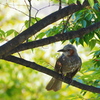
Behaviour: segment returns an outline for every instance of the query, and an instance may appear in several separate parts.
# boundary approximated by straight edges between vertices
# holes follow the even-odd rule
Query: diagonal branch
[[[38,22],[27,29],[11,40],[9,41],[5,44],[0,47],[0,58],[2,58],[2,54],[3,55],[8,52],[10,51],[22,43],[30,37],[38,32],[42,29],[49,25],[50,24],[60,19],[73,13],[80,10],[85,7],[89,5],[88,1],[86,0],[85,1],[82,5],[79,3],[76,5],[77,4],[72,4],[60,10],[53,13],[39,21]]]
[[[36,70],[44,73],[51,76],[64,82],[70,84],[70,79],[66,78],[64,80],[64,77],[63,79],[61,75],[53,71],[42,66],[36,64],[36,63],[25,60],[21,58],[18,58],[13,56],[9,56],[5,58],[2,59],[9,61],[19,64],[23,65]],[[100,88],[98,88],[91,86],[80,83],[73,80],[73,83],[72,81],[71,85],[81,89],[83,89],[91,92],[100,93]]]
[[[100,28],[100,22],[96,23],[85,28],[80,29],[76,31],[67,32],[62,34],[57,34],[57,35],[42,39],[27,43],[22,44],[20,45],[16,48],[11,51],[7,54],[5,54],[6,56],[16,52],[29,49],[34,48],[41,46],[42,46],[52,43],[57,42],[63,40],[67,40],[72,39],[77,37],[81,37],[86,34],[88,34],[88,33],[97,29]]]

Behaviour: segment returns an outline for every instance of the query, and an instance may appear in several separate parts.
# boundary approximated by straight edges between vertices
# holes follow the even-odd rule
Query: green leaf
[[[1,38],[3,35],[5,38],[5,32],[4,31],[0,29],[0,34]]]
[[[94,36],[94,32],[90,32],[89,35],[89,39],[92,39]]]
[[[35,22],[36,24],[36,19],[32,18],[31,17],[31,22],[30,22],[32,26]],[[38,17],[37,20],[40,20]]]
[[[73,14],[73,17],[72,15],[73,19],[75,18],[74,22],[76,22],[82,19],[82,15],[81,10],[80,12],[75,12],[77,13]]]
[[[96,0],[98,1],[99,4],[100,2],[100,0]]]
[[[92,32],[90,33],[85,35],[83,39],[84,39],[84,42],[88,45],[90,41],[94,36],[94,32]]]
[[[96,51],[95,50],[94,56],[96,56],[100,55],[100,50]]]
[[[35,22],[36,24],[36,19],[32,18],[31,19],[30,23],[29,20],[26,20],[25,23],[25,27],[28,28],[29,28],[29,22],[31,27]],[[40,20],[38,17],[37,20]]]
[[[3,41],[5,38],[5,32],[4,31],[0,29],[0,41]]]
[[[48,37],[52,35],[52,29],[51,29],[47,31],[46,32],[46,36]]]
[[[7,36],[14,34],[15,37],[16,35],[17,37],[18,33],[16,30],[12,29],[10,31],[9,29],[6,33],[6,37]]]
[[[95,32],[98,38],[100,39],[100,32],[98,31],[99,32]]]
[[[80,44],[79,43],[80,38],[75,38],[76,42],[76,45]]]
[[[71,41],[69,42],[73,44],[75,40],[73,39],[68,40]]]
[[[57,26],[59,27],[55,26],[54,27],[45,32],[45,33],[47,37],[56,35],[57,34],[61,32],[62,30],[62,26]]]
[[[93,8],[94,4],[94,0],[88,0],[89,3],[92,8]]]
[[[35,22],[36,20],[39,21],[42,19],[38,17],[34,18],[36,19]]]
[[[8,36],[14,33],[15,30],[11,29],[12,30],[9,30],[6,32],[6,36]]]
[[[98,12],[99,10],[99,4],[97,3],[94,4],[94,10],[95,8]]]
[[[70,4],[75,3],[76,5],[77,1],[78,0],[68,0],[69,5]]]
[[[25,27],[28,28],[29,28],[29,23],[31,27],[33,25],[36,23],[36,22],[41,20],[41,18],[37,17],[35,18],[31,18],[30,22],[29,20],[26,20],[25,23]]]
[[[90,21],[93,17],[94,15],[89,12],[85,15],[86,19],[86,20]]]
[[[89,40],[89,36],[87,35],[89,34],[85,35],[83,39],[84,39],[85,42],[88,46]]]
[[[41,39],[43,38],[44,35],[45,37],[45,32],[43,32],[41,33],[36,36],[36,40],[37,38]]]
[[[77,0],[82,4],[83,4],[84,0]]]
[[[87,24],[88,23],[84,20],[81,21],[83,28],[85,28]]]
[[[96,42],[96,40],[95,39],[91,39],[93,40],[89,41],[89,45],[92,50],[95,46]]]
[[[28,28],[29,26],[29,21],[27,19],[25,22],[25,27]]]
[[[79,41],[82,46],[85,45],[82,43],[84,43],[83,39],[81,37]]]
[[[14,34],[14,36],[17,36],[19,34],[15,29]]]
[[[100,40],[96,39],[97,43],[100,44]]]

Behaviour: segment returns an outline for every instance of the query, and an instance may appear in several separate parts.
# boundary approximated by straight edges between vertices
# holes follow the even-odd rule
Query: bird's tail
[[[53,77],[47,85],[46,88],[48,91],[52,90],[56,91],[60,90],[60,89],[62,85],[62,81],[58,80],[54,78]]]

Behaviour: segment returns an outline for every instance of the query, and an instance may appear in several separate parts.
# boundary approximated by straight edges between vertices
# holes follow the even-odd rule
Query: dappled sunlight
[[[64,15],[64,19],[63,16],[57,16],[59,17],[57,21],[55,16],[53,16],[53,23],[50,23],[45,26],[44,23],[40,24],[41,26],[44,25],[43,28],[37,29],[37,27],[33,28],[35,29],[31,29],[32,31],[34,33],[31,33],[31,31],[27,31],[27,34],[34,34],[36,34],[29,38],[18,45],[25,43],[26,44],[31,43],[29,44],[33,47],[28,48],[28,45],[23,51],[21,50],[17,51],[17,44],[16,47],[11,49],[12,52],[15,48],[16,52],[13,54],[9,54],[29,61],[30,61],[49,69],[54,70],[54,69],[57,59],[63,54],[57,51],[61,49],[66,45],[68,44],[72,44],[76,47],[78,54],[82,60],[82,66],[80,70],[73,78],[75,81],[88,85],[100,88],[100,49],[100,30],[98,29],[87,34],[87,33],[80,37],[81,31],[79,34],[73,33],[73,34],[77,35],[75,39],[74,36],[70,36],[70,32],[72,31],[76,31],[82,28],[86,29],[85,28],[89,26],[94,24],[100,20],[100,5],[96,3],[93,9],[93,5],[90,1],[90,8],[87,9],[85,8],[67,16]],[[29,66],[23,66],[19,64],[12,63],[2,59],[7,57],[4,54],[0,59],[0,100],[100,100],[100,96],[99,94],[77,88],[73,86],[63,82],[62,84],[62,88],[58,91],[56,92],[52,91],[48,91],[46,90],[46,86],[51,78],[51,76],[33,69],[29,68]],[[29,8],[29,2],[30,0],[0,0],[0,46],[1,46],[20,34],[31,26],[34,25],[50,14],[51,14],[56,11],[60,11],[61,10],[60,5],[60,0],[31,0],[31,10]],[[76,7],[77,5],[76,0],[62,0],[62,8],[74,2]],[[63,34],[65,36],[68,32],[68,40],[67,38],[62,36],[60,41],[59,36]],[[9,48],[16,44],[12,43],[9,47]],[[83,1],[84,0],[79,0],[82,5]],[[46,41],[39,42],[38,40],[42,40],[41,39]],[[29,15],[29,10],[31,13],[31,15]],[[20,38],[21,39],[26,37],[20,37]],[[73,10],[69,13],[74,12]]]

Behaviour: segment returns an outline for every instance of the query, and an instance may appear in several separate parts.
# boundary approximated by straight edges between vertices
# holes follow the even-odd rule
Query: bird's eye
[[[70,49],[66,50],[69,51],[70,51]]]

